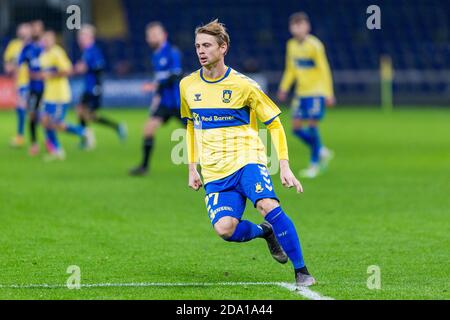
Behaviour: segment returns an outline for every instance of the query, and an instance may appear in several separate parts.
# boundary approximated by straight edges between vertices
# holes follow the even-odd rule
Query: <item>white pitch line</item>
[[[278,283],[279,286],[287,289],[290,291],[294,292],[307,298],[311,300],[334,300],[333,298],[325,296],[322,296],[318,293],[312,290],[307,287],[300,287],[300,288],[293,284],[289,283]]]
[[[294,284],[281,282],[222,282],[186,283],[177,283],[139,282],[137,283],[109,283],[87,284],[80,284],[80,288],[93,288],[116,287],[200,287],[223,286],[276,286],[287,289],[292,292],[294,292],[310,300],[333,300],[333,298],[322,296],[318,293],[306,287],[298,287]],[[47,289],[66,288],[68,285],[60,284],[37,284],[19,285],[15,284],[5,285],[0,285],[0,289]]]

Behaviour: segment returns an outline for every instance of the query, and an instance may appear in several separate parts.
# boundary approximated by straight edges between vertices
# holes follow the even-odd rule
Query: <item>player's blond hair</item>
[[[309,22],[309,16],[304,12],[296,12],[292,14],[291,15],[289,18],[289,24],[295,24],[303,22]]]
[[[96,27],[94,25],[88,24],[83,24],[81,27],[80,32],[83,33],[88,33],[93,36],[95,37],[96,33]]]
[[[195,35],[197,35],[201,33],[210,35],[214,36],[220,47],[224,44],[228,45],[227,46],[227,53],[230,46],[230,38],[224,24],[219,22],[217,18],[207,24],[202,26],[197,27],[195,30]]]

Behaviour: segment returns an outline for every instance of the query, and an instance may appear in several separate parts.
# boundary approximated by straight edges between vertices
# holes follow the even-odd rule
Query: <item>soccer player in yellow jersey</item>
[[[46,31],[42,39],[42,43],[44,50],[40,57],[41,77],[44,81],[44,91],[43,95],[44,109],[42,122],[46,130],[47,140],[47,149],[49,153],[45,160],[62,160],[66,157],[64,151],[61,147],[56,134],[57,130],[67,132],[78,136],[86,140],[88,145],[92,144],[92,135],[90,131],[82,126],[65,123],[64,120],[68,106],[71,101],[71,91],[68,78],[72,71],[72,65],[64,50],[60,46],[56,45],[55,33],[52,31]]]
[[[201,69],[184,78],[180,84],[181,117],[187,120],[187,135],[189,170],[189,186],[196,191],[204,184],[197,170],[197,162],[199,161],[205,185],[206,196],[205,200],[210,220],[217,234],[227,241],[236,242],[245,242],[257,238],[264,238],[274,259],[281,263],[286,263],[289,258],[293,264],[297,285],[308,286],[314,284],[316,280],[309,274],[304,262],[299,239],[294,224],[281,208],[266,166],[267,160],[264,147],[258,135],[257,118],[268,127],[280,161],[280,177],[283,185],[287,187],[295,187],[298,192],[302,192],[302,186],[293,174],[289,166],[287,145],[284,130],[279,118],[280,110],[266,95],[255,81],[225,65],[224,58],[229,48],[230,39],[223,25],[216,20],[196,29],[195,45]],[[267,222],[258,225],[242,218],[247,198],[251,201]]]
[[[12,40],[7,47],[4,54],[4,64],[6,73],[14,77],[15,77],[17,93],[17,100],[18,102],[16,107],[17,121],[17,129],[16,136],[11,141],[11,146],[16,147],[22,147],[24,144],[24,132],[26,113],[26,106],[28,98],[29,88],[28,89],[29,77],[27,65],[18,66],[18,58],[25,44],[31,40],[31,26],[27,23],[21,23],[17,29],[17,38]]]
[[[315,178],[327,164],[334,154],[321,144],[318,125],[325,112],[325,104],[331,106],[335,103],[331,73],[325,52],[324,46],[318,38],[310,34],[310,24],[308,16],[302,12],[292,14],[289,20],[289,28],[293,38],[287,42],[285,69],[279,89],[278,95],[279,101],[285,101],[290,88],[296,81],[295,96],[293,103],[293,133],[309,146],[311,153],[310,167],[300,173],[302,177]]]

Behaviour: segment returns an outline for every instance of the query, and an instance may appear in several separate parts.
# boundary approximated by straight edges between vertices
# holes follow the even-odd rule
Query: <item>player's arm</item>
[[[335,100],[333,86],[333,82],[331,72],[326,54],[324,46],[320,43],[317,49],[316,57],[317,61],[318,69],[321,74],[321,79],[323,79],[325,90],[325,95],[327,106],[331,106],[335,104]]]
[[[286,135],[282,124],[279,118],[280,110],[269,97],[262,92],[259,88],[252,86],[250,102],[250,106],[255,109],[258,119],[264,123],[270,132],[272,143],[274,144],[280,164],[280,178],[283,186],[290,188],[295,187],[298,193],[303,192],[303,188],[301,184],[292,172],[289,165],[288,149]]]
[[[6,74],[10,76],[14,75],[17,66],[16,61],[14,54],[13,49],[11,44],[9,44],[4,53],[3,59],[4,61],[4,69]]]
[[[56,67],[48,68],[43,70],[42,75],[43,79],[57,78],[66,77],[70,76],[72,73],[72,64],[69,59],[65,53],[62,52],[55,56],[55,59]]]
[[[158,93],[163,89],[169,87],[169,88],[180,81],[182,76],[181,55],[179,51],[173,48],[170,53],[169,62],[170,64],[168,70],[156,72],[155,82],[152,89]],[[149,88],[151,86],[146,86]]]
[[[179,82],[181,80],[182,74],[181,59],[181,55],[179,51],[175,49],[171,49],[170,62],[170,67],[167,74],[159,80],[159,85],[160,87],[171,86],[175,83]]]
[[[187,120],[187,128],[186,137],[188,160],[189,175],[188,186],[197,191],[203,184],[200,175],[197,170],[198,164],[197,156],[196,152],[197,152],[195,144],[195,137],[193,121],[191,120]]]
[[[16,64],[12,61],[4,61],[4,69],[5,73],[9,76],[13,76],[15,74],[16,68]]]
[[[197,191],[203,184],[200,175],[197,170],[198,164],[198,155],[195,142],[195,136],[193,120],[191,111],[189,107],[185,98],[184,87],[183,83],[180,83],[180,96],[181,104],[180,108],[181,118],[187,120],[186,142],[187,146],[187,153],[189,173],[188,182],[188,186],[193,189]]]
[[[301,184],[292,172],[290,168],[289,163],[288,150],[286,137],[284,129],[282,124],[278,116],[270,122],[267,126],[271,135],[271,140],[275,147],[279,161],[280,165],[280,178],[283,186],[290,188],[295,187],[298,193],[303,192],[303,188]]]
[[[278,93],[278,99],[281,101],[285,101],[287,97],[288,92],[295,80],[295,66],[291,57],[291,52],[289,44],[288,44],[286,48],[285,68],[279,88]]]
[[[89,54],[85,54],[83,58],[85,58],[77,62],[74,67],[74,71],[79,74],[83,74],[89,72],[93,73],[98,76],[104,71],[106,63],[103,55],[101,51],[97,46]]]

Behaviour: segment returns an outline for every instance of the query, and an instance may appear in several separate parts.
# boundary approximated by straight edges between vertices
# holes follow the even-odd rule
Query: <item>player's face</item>
[[[86,48],[90,46],[94,41],[94,37],[91,32],[85,31],[80,31],[78,34],[78,42],[81,48]]]
[[[42,44],[43,46],[46,50],[50,48],[54,45],[56,40],[55,38],[55,34],[52,32],[45,32],[42,38]]]
[[[38,20],[31,23],[32,34],[32,38],[35,40],[37,40],[43,35],[44,31],[44,26],[42,21]]]
[[[292,35],[296,38],[301,40],[303,39],[309,34],[310,30],[310,25],[308,21],[300,21],[302,22],[291,23],[290,26],[290,31]]]
[[[17,37],[22,40],[25,41],[29,40],[31,37],[31,26],[28,24],[21,24],[18,29],[17,32]]]
[[[146,35],[146,40],[149,46],[153,49],[157,49],[165,42],[167,38],[167,34],[162,28],[158,26],[155,26],[148,29],[147,28]]]
[[[198,33],[196,37],[195,43],[196,51],[199,61],[201,65],[207,67],[213,65],[215,65],[218,61],[223,60],[228,46],[224,43],[221,47],[214,36],[202,33]]]

